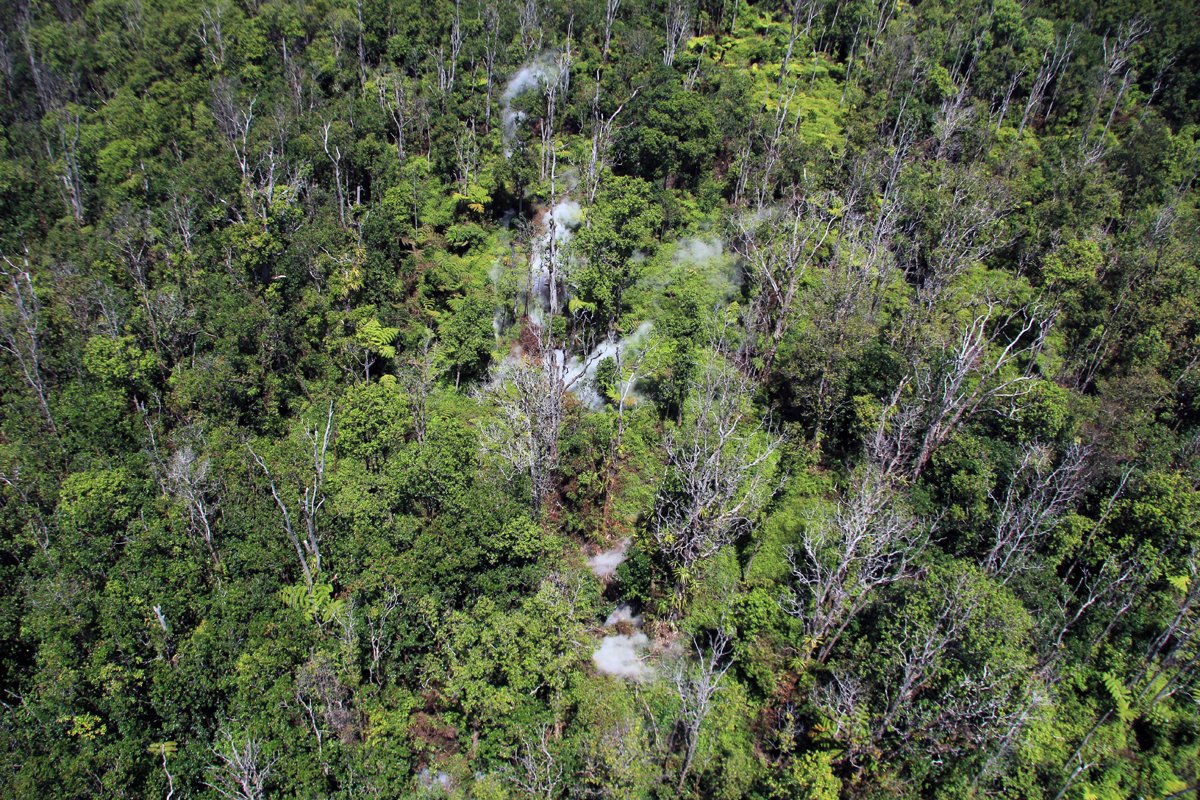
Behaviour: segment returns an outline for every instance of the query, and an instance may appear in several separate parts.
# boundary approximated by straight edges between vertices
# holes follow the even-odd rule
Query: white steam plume
[[[640,660],[638,651],[645,648],[649,642],[648,637],[640,631],[631,635],[614,635],[605,637],[602,641],[600,647],[591,657],[601,673],[614,675],[640,681],[649,680],[652,676],[652,669]]]
[[[647,321],[642,323],[631,335],[617,340],[601,342],[586,358],[572,357],[566,367],[564,381],[579,400],[595,410],[603,407],[604,401],[592,386],[591,382],[600,363],[606,358],[615,358],[620,350],[622,353],[630,347],[638,345],[652,328],[652,322]]]
[[[628,538],[619,543],[616,547],[598,554],[588,559],[588,564],[596,576],[600,578],[610,577],[614,574],[617,568],[626,559],[626,550],[630,542]]]
[[[542,84],[557,80],[559,76],[557,53],[543,53],[522,67],[509,81],[500,97],[501,115],[503,126],[502,138],[505,146],[505,156],[510,155],[509,146],[515,134],[517,122],[526,115],[522,112],[511,108],[512,101],[519,95]]]
[[[606,618],[605,625],[610,627],[616,625],[621,622],[628,622],[635,627],[640,627],[642,618],[641,615],[633,615],[632,608],[629,604],[621,604]]]

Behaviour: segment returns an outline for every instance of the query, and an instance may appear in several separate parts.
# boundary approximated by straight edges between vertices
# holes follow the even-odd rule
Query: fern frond
[[[1128,723],[1132,721],[1137,717],[1137,713],[1131,708],[1129,694],[1120,680],[1113,672],[1106,672],[1102,677],[1104,684],[1112,699],[1116,713],[1121,722]]]

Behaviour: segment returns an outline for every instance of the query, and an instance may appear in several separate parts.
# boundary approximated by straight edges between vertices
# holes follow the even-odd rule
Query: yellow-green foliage
[[[773,113],[782,101],[779,80],[790,33],[790,23],[771,20],[769,7],[745,6],[739,15],[737,28],[733,35],[704,36],[692,39],[687,46],[694,52],[704,52],[704,56],[725,69],[742,71],[752,78],[754,103]],[[788,80],[796,83],[788,106],[789,120],[802,142],[830,147],[840,142],[844,134],[843,121],[842,84],[830,74],[835,65],[823,57],[809,57],[813,43],[805,37],[798,36],[787,69]]]
[[[771,789],[770,798],[781,800],[792,800],[797,797],[807,800],[835,800],[839,799],[842,783],[832,774],[831,753],[827,751],[811,751],[795,756],[778,776],[773,775],[769,782]]]
[[[762,766],[754,751],[754,741],[750,724],[757,712],[742,685],[728,679],[701,731],[698,752],[708,757],[706,763],[696,765],[696,773],[702,769],[708,774],[704,776],[712,789],[711,797],[726,800],[743,797],[750,786],[761,774]]]
[[[356,335],[359,342],[365,348],[386,358],[394,358],[397,350],[392,345],[399,332],[398,328],[382,326],[376,318],[372,317],[359,323]]]
[[[289,607],[301,610],[311,621],[328,623],[347,610],[347,602],[345,598],[334,599],[332,585],[325,583],[315,583],[310,591],[304,585],[295,585],[283,588],[279,592],[280,601]]]
[[[1119,720],[1124,723],[1132,722],[1138,715],[1131,706],[1129,694],[1122,682],[1117,676],[1110,672],[1103,674],[1102,680],[1112,700],[1114,710]]]

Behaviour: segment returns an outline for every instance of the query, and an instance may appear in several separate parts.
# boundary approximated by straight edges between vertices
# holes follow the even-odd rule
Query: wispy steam
[[[651,668],[641,661],[638,652],[649,645],[648,637],[640,631],[630,635],[616,635],[605,637],[602,641],[600,647],[592,656],[594,662],[600,672],[641,681],[649,680],[653,673]]]
[[[580,401],[595,409],[603,408],[603,399],[592,386],[592,380],[599,365],[606,358],[616,358],[618,351],[622,353],[630,347],[638,345],[652,328],[652,323],[648,321],[643,323],[629,336],[613,341],[603,341],[585,358],[574,357],[567,363],[564,381]]]
[[[708,267],[713,261],[721,258],[724,254],[723,242],[719,239],[704,240],[697,238],[689,238],[680,241],[677,245],[674,254],[674,263],[679,264],[690,264],[701,267]]]
[[[501,114],[503,125],[503,138],[506,156],[510,152],[508,148],[515,134],[517,122],[526,115],[522,112],[511,108],[512,101],[519,95],[529,90],[558,79],[560,70],[556,53],[543,53],[520,69],[509,81],[500,98]]]
[[[618,567],[626,558],[626,550],[630,542],[628,538],[619,543],[616,547],[598,554],[588,560],[588,565],[597,577],[604,578],[612,576]]]
[[[641,615],[633,615],[632,608],[629,604],[621,604],[606,618],[605,625],[610,627],[616,625],[621,622],[627,622],[636,627],[641,626]]]
[[[582,207],[578,202],[567,199],[557,204],[552,211],[552,215],[557,225],[556,234],[559,238],[570,238],[567,234],[568,229],[576,229],[582,220]]]

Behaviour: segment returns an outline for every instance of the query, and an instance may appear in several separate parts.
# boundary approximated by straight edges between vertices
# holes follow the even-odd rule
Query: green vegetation
[[[746,798],[1160,798],[1186,796],[1200,781],[1200,18],[1190,3],[982,2],[671,0],[205,1],[20,0],[0,12],[0,795],[17,798]]]

